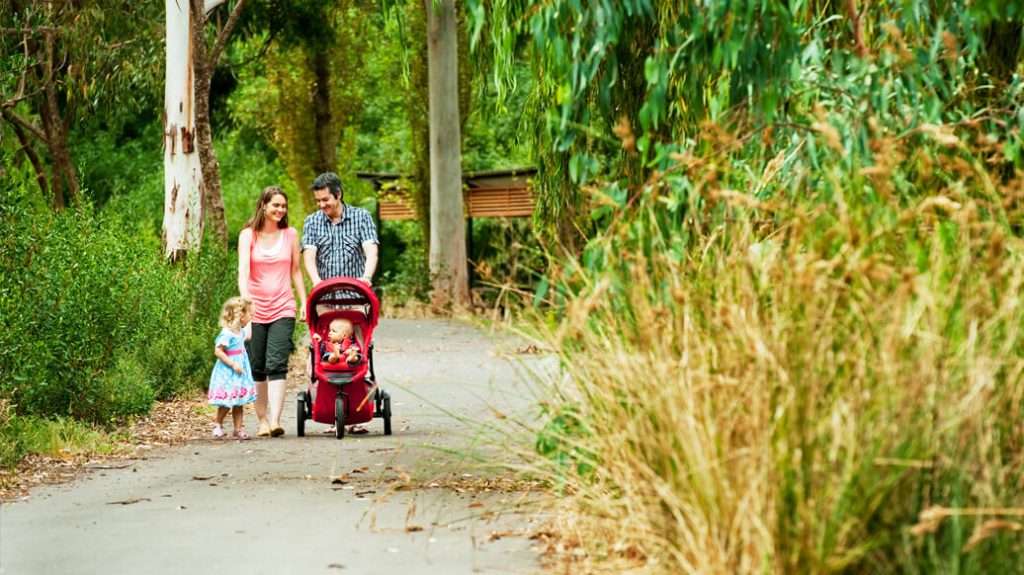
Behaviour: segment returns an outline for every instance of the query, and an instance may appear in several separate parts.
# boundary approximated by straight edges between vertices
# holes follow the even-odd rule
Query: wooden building
[[[463,174],[466,214],[469,219],[480,217],[529,217],[533,215],[534,202],[529,179],[536,174],[536,168],[529,168],[467,172]],[[400,174],[386,173],[358,172],[357,177],[371,182],[378,197],[379,221],[415,219],[416,213],[407,191],[400,186],[401,178]]]

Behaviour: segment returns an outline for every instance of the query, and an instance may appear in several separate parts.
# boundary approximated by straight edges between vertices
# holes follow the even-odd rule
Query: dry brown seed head
[[[944,56],[950,64],[954,64],[958,56],[958,42],[956,36],[947,30],[942,33],[942,40],[944,47]]]

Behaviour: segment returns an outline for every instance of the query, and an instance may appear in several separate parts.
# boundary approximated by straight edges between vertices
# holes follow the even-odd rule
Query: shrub
[[[406,221],[404,222],[387,222],[379,232],[381,244],[380,261],[376,282],[381,287],[386,306],[401,306],[414,301],[426,301],[430,288],[430,282],[427,253],[420,226],[417,222]]]
[[[164,397],[204,383],[211,361],[211,343],[216,332],[216,317],[220,302],[235,290],[229,257],[216,249],[207,249],[178,266],[164,263],[159,242],[147,220],[115,200],[100,212],[87,203],[55,214],[36,202],[26,186],[6,189],[0,205],[0,221],[8,231],[0,242],[0,323],[0,396],[13,400],[19,415],[68,416],[101,424],[146,411],[154,397]]]

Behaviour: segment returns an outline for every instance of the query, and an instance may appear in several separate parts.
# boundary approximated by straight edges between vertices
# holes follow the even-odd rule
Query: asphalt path
[[[138,574],[226,572],[260,574],[352,573],[396,575],[482,573],[536,573],[541,569],[526,534],[536,520],[527,495],[510,488],[491,465],[508,461],[507,446],[485,429],[499,418],[530,418],[532,409],[524,374],[543,365],[544,359],[515,353],[523,345],[506,337],[494,337],[464,323],[442,320],[383,320],[376,334],[375,362],[379,379],[392,396],[394,436],[385,437],[380,419],[369,424],[370,434],[336,439],[320,424],[307,421],[307,437],[295,436],[295,395],[300,377],[293,377],[285,408],[286,435],[280,439],[206,440],[160,450],[121,469],[97,470],[70,484],[37,488],[27,500],[0,506],[0,574]],[[247,429],[255,429],[254,415],[247,411]]]

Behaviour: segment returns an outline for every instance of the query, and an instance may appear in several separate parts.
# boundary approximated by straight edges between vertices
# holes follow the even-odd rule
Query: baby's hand
[[[314,333],[312,337],[313,340],[319,343],[320,342],[322,341],[322,338],[320,334],[318,333]]]

